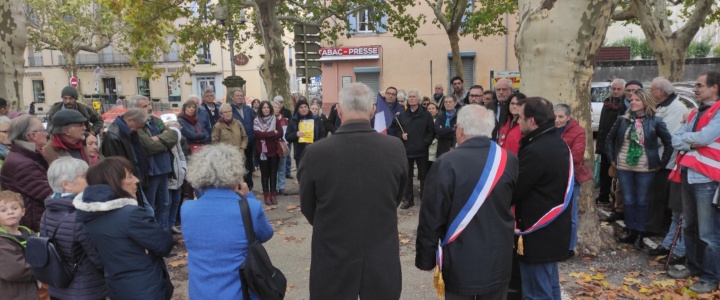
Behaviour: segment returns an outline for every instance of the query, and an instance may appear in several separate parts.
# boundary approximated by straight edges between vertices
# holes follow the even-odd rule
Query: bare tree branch
[[[613,12],[612,20],[615,21],[626,21],[637,18],[636,17],[636,10],[633,1],[627,8],[623,9],[618,9]]]
[[[711,11],[711,7],[714,1],[715,0],[698,0],[694,7],[694,11],[683,26],[676,31],[678,37],[683,36],[688,43],[695,35],[699,29],[703,24],[706,18]]]
[[[450,28],[450,25],[445,17],[442,12],[442,8],[443,0],[435,0],[437,1],[434,6],[429,0],[425,0],[426,3],[432,8],[437,20],[443,27],[446,31]]]

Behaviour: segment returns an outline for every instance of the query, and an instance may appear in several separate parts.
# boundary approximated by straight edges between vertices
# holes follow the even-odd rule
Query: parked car
[[[611,90],[610,86],[610,82],[592,82],[591,87],[591,121],[593,133],[596,134],[598,130],[601,110],[603,105],[603,101],[610,96]]]

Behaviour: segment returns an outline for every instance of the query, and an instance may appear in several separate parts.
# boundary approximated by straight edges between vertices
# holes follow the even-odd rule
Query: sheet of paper
[[[299,123],[299,132],[303,132],[304,136],[303,137],[299,137],[299,143],[313,143],[314,139],[314,120],[310,119],[312,120],[301,120]]]

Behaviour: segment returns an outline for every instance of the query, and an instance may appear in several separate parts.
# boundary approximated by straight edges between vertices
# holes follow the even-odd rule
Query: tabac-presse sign
[[[319,52],[323,58],[328,57],[347,57],[365,55],[379,55],[380,50],[378,46],[362,46],[358,47],[345,47],[325,48],[321,48]]]

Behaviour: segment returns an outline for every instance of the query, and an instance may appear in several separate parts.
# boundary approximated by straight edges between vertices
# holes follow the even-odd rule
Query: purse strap
[[[58,224],[54,230],[52,236],[48,238],[53,241],[55,243],[57,243],[55,237],[59,229],[64,221],[70,214],[70,212],[66,212],[63,216],[58,223]],[[74,263],[72,271],[73,275],[77,269],[86,256],[87,253],[84,250],[83,253],[81,257],[75,262]],[[43,229],[47,235],[47,229],[43,228]],[[75,256],[72,253],[72,248],[71,251],[71,256]],[[73,241],[73,246],[75,243],[75,241]]]
[[[245,196],[238,193],[239,198],[238,202],[243,222],[243,226],[248,240],[248,246],[254,242],[256,238],[254,232],[254,227],[247,198]],[[242,285],[243,299],[251,299],[250,296],[248,284],[246,279],[244,276],[243,269],[241,268],[239,273]]]

